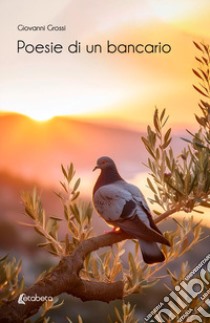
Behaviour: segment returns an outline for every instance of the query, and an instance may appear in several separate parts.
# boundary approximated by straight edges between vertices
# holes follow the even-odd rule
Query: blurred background
[[[54,215],[63,217],[61,204],[54,192],[59,190],[59,180],[62,180],[61,163],[66,166],[72,161],[81,180],[81,198],[91,201],[91,192],[98,173],[91,173],[97,158],[103,155],[108,155],[114,158],[123,177],[140,187],[148,199],[151,195],[146,183],[147,170],[144,164],[147,160],[147,154],[140,137],[145,134],[147,125],[152,123],[153,114],[156,106],[160,109],[166,108],[170,116],[168,125],[173,128],[173,137],[172,146],[178,155],[186,144],[179,137],[187,136],[186,129],[193,131],[198,128],[194,116],[199,110],[197,105],[199,98],[191,84],[196,81],[191,71],[196,63],[194,57],[197,53],[192,41],[210,43],[209,30],[210,3],[206,0],[197,1],[179,0],[173,3],[165,0],[95,1],[48,0],[44,1],[20,0],[2,0],[0,4],[1,27],[0,32],[1,45],[0,58],[0,133],[0,255],[7,253],[23,259],[23,269],[27,284],[31,284],[42,270],[57,262],[55,258],[36,248],[38,237],[32,230],[21,227],[18,221],[26,221],[20,196],[22,191],[31,190],[36,186],[41,194],[44,206],[49,216]],[[18,39],[34,44],[61,43],[64,47],[76,40],[80,41],[83,49],[86,44],[105,44],[107,40],[116,44],[150,44],[169,43],[172,49],[169,54],[108,54],[104,52],[100,54],[88,54],[83,51],[79,54],[71,54],[64,50],[62,54],[35,54],[17,53],[17,43]],[[85,322],[92,322],[100,316],[102,322],[106,322],[109,313],[113,314],[113,308],[118,302],[107,304],[91,302],[84,303],[76,299],[64,295],[65,305],[57,315],[57,319],[67,315],[74,321],[80,312]],[[137,304],[137,310],[142,317],[152,309],[168,292],[161,281],[152,297],[149,293],[132,297],[131,301]],[[192,267],[209,252],[209,238],[199,244],[176,264],[172,265],[171,270],[178,270],[181,262],[188,260]],[[52,24],[56,26],[66,25],[66,32],[34,31],[17,31],[18,24],[29,26],[36,26]],[[106,224],[94,214],[94,231],[97,235],[107,230]],[[196,215],[195,220],[203,219],[204,232],[208,233],[210,224],[208,213],[201,216]],[[164,231],[172,225],[170,220],[160,226]],[[63,222],[60,232],[61,236],[68,232]]]

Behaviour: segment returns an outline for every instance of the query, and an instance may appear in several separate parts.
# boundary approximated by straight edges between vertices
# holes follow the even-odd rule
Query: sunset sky
[[[1,64],[0,83],[0,111],[8,111],[17,112],[39,120],[43,120],[60,115],[79,116],[83,118],[92,118],[107,120],[112,123],[133,127],[147,124],[151,119],[155,106],[166,108],[171,116],[170,121],[178,127],[194,124],[194,114],[197,108],[198,96],[192,88],[192,83],[196,81],[191,70],[195,64],[194,57],[197,53],[191,41],[200,41],[209,42],[209,27],[210,2],[206,0],[178,0],[173,2],[164,0],[123,0],[90,1],[50,0],[43,1],[21,0],[1,0],[0,5],[0,11],[2,27],[0,31],[1,43],[0,60]],[[162,44],[169,43],[172,49],[169,54],[106,54],[105,49],[107,40],[116,44],[137,44],[141,43]],[[21,52],[17,54],[17,40],[22,40],[26,43],[36,44],[59,43],[63,45],[64,49],[62,54],[29,54]],[[66,32],[35,31],[18,31],[17,27],[20,23],[26,26],[43,25],[66,25]],[[84,52],[85,45],[97,44],[101,44],[104,52],[95,54],[89,54]],[[75,54],[68,53],[67,46],[76,40],[81,42],[81,53]]]
[[[200,98],[191,85],[197,82],[191,68],[197,66],[194,56],[198,54],[193,41],[210,43],[209,30],[210,2],[206,0],[178,0],[173,2],[164,0],[105,0],[76,1],[64,0],[18,0],[1,0],[0,5],[0,12],[2,27],[0,31],[1,46],[0,57],[0,124],[2,139],[0,145],[0,171],[7,171],[28,180],[33,179],[45,184],[55,184],[60,178],[60,163],[67,165],[72,160],[83,179],[84,191],[90,191],[96,176],[91,173],[97,158],[101,155],[110,155],[117,161],[124,176],[135,181],[141,172],[146,172],[142,165],[147,159],[147,153],[140,139],[148,124],[152,122],[153,113],[156,106],[160,109],[166,108],[170,117],[169,125],[173,127],[173,147],[178,155],[185,144],[176,130],[184,132],[186,128],[192,130],[196,124],[194,114],[198,110],[197,103]],[[170,44],[171,53],[149,53],[110,54],[106,52],[107,40],[115,45],[124,44],[150,44],[159,45]],[[62,44],[63,50],[62,54],[50,53],[35,53],[29,54],[23,51],[17,52],[17,43],[19,39],[27,44]],[[19,24],[28,27],[50,25],[57,26],[66,26],[66,31],[18,31]],[[68,52],[68,45],[76,41],[81,42],[81,52],[73,54]],[[100,44],[103,52],[89,54],[85,51],[86,45]],[[46,122],[39,122],[28,120],[25,116],[41,121],[58,116],[69,116],[74,119],[59,118]],[[22,116],[7,115],[8,111],[18,113]],[[101,122],[106,126],[101,128]]]
[[[1,131],[0,152],[0,172],[16,176],[24,181],[35,181],[47,186],[54,186],[61,178],[60,164],[68,165],[72,161],[82,179],[81,191],[90,196],[97,174],[92,172],[97,158],[102,155],[111,155],[118,164],[123,177],[140,187],[147,197],[151,196],[146,183],[148,171],[142,164],[147,161],[148,155],[140,139],[148,123],[151,124],[155,107],[161,109],[165,108],[170,116],[169,125],[173,127],[173,148],[178,156],[185,143],[180,138],[180,131],[186,133],[186,128],[190,130],[197,126],[194,115],[198,110],[198,102],[200,98],[191,85],[198,82],[191,70],[198,66],[194,58],[198,53],[192,41],[210,43],[210,0],[204,0],[94,0],[0,0],[0,19],[1,23],[0,36],[1,45],[0,56],[0,127]],[[116,45],[125,44],[148,44],[159,45],[170,44],[171,53],[150,53],[108,54],[105,49],[108,41]],[[22,50],[17,54],[17,43],[19,39],[27,44],[62,44],[63,50],[62,54],[50,53],[36,53],[28,54]],[[58,26],[66,25],[66,31],[20,31],[17,26],[22,25],[27,27],[49,25]],[[68,52],[68,45],[76,41],[81,42],[81,52],[73,54]],[[86,45],[100,44],[103,52],[89,54],[85,51]],[[58,116],[68,116],[74,119],[56,118],[48,122],[42,122]],[[8,115],[8,112],[18,113],[24,116]],[[26,116],[35,120],[27,120]]]

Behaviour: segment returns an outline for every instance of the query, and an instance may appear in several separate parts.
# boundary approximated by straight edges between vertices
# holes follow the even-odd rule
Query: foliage
[[[115,314],[116,318],[113,322],[111,318],[109,318],[109,322],[112,323],[117,323],[115,322],[124,323],[138,323],[139,321],[136,317],[135,310],[135,306],[132,307],[130,303],[129,302],[127,303],[123,302],[121,311],[119,311],[115,306]]]
[[[171,146],[171,129],[163,130],[169,117],[165,117],[165,109],[161,113],[156,109],[153,122],[155,128],[147,127],[147,137],[142,138],[149,155],[147,167],[149,168],[152,177],[147,179],[148,184],[153,194],[153,198],[149,200],[165,210],[171,210],[189,212],[193,211],[202,213],[202,210],[197,210],[197,206],[210,208],[210,76],[209,72],[210,64],[210,46],[202,43],[198,44],[195,41],[194,44],[201,53],[201,57],[195,57],[199,64],[198,69],[192,69],[194,73],[199,80],[199,85],[192,85],[196,91],[205,98],[205,101],[201,99],[199,105],[202,114],[201,116],[195,115],[199,128],[195,133],[186,130],[192,139],[181,138],[189,144],[178,156],[174,156],[173,150]],[[183,254],[186,244],[190,246],[189,241],[191,240],[193,244],[198,242],[201,233],[199,227],[200,223],[193,224],[192,218],[184,223],[177,222],[178,226],[182,227],[181,232],[179,229],[170,236],[172,240],[179,236],[184,239],[180,248],[172,247],[170,252],[174,254],[174,259],[177,259],[180,254]],[[171,283],[174,288],[186,276],[188,269],[188,264],[184,263],[181,268],[178,276],[167,269],[168,274],[171,279]],[[203,304],[201,300],[197,297],[188,307],[196,308]],[[202,318],[203,322],[208,322],[208,318]],[[157,210],[153,211],[158,215],[160,214]]]
[[[37,233],[43,237],[44,241],[37,246],[46,248],[51,254],[59,257],[67,255],[74,250],[76,245],[81,241],[90,237],[92,229],[90,221],[92,214],[92,206],[88,203],[80,202],[76,203],[80,193],[78,190],[80,183],[79,177],[73,184],[75,172],[72,162],[66,169],[63,165],[61,166],[64,180],[60,182],[62,191],[56,194],[61,201],[63,206],[65,219],[67,223],[69,234],[66,234],[65,240],[59,240],[59,222],[63,220],[59,217],[53,216],[47,217],[39,195],[35,188],[32,194],[29,192],[22,192],[22,198],[25,209],[25,214],[34,221],[31,223],[20,223],[23,225],[33,227]]]
[[[17,262],[15,258],[11,259],[10,260],[8,256],[5,256],[0,259],[0,306],[4,303],[12,300],[13,299],[23,291],[24,285],[24,281],[22,277],[20,278],[21,265],[21,261]]]
[[[59,303],[59,299],[57,297],[52,301],[48,301],[44,302],[40,309],[39,314],[39,316],[34,320],[35,319],[31,320],[29,319],[25,322],[28,323],[53,323],[49,314],[49,313],[51,310],[55,310],[62,306],[64,302],[65,301],[63,301]]]
[[[122,243],[117,244],[113,247],[108,249],[104,252],[100,254],[96,252],[90,254],[85,258],[83,271],[82,269],[81,273],[81,277],[82,277],[91,281],[95,281],[112,282],[116,280],[119,276],[123,269],[121,261],[121,257],[125,251],[123,247],[124,242],[120,242]]]
[[[193,69],[194,73],[200,81],[198,86],[193,85],[196,90],[200,94],[205,97],[206,101],[200,100],[199,106],[203,116],[194,115],[199,125],[198,131],[194,134],[188,131],[192,138],[191,140],[184,138],[189,144],[178,156],[174,156],[173,150],[171,146],[171,128],[164,130],[168,119],[165,115],[165,108],[160,114],[157,108],[154,114],[153,127],[148,126],[147,131],[147,137],[143,137],[142,139],[149,154],[147,165],[151,173],[151,178],[147,179],[149,186],[153,193],[153,197],[150,201],[158,205],[165,210],[171,209],[188,212],[196,211],[196,206],[201,206],[210,207],[209,191],[210,183],[210,161],[209,157],[210,147],[210,79],[209,75],[210,57],[210,47],[202,43],[198,44],[194,42],[195,46],[202,52],[201,58],[195,57],[200,65],[197,70]]]
[[[209,198],[210,174],[209,148],[207,143],[205,147],[205,136],[203,133],[202,128],[193,136],[193,140],[178,156],[174,156],[174,152],[170,144],[172,139],[171,136],[171,129],[164,130],[168,117],[165,117],[165,109],[161,113],[156,109],[154,116],[154,130],[148,125],[147,132],[147,137],[143,137],[142,139],[150,156],[147,165],[150,171],[151,177],[147,179],[148,184],[153,194],[153,198],[150,199],[151,203],[156,204],[165,210],[163,211],[174,209],[178,212],[179,211],[191,212],[196,210],[196,206],[201,206],[210,207]],[[157,214],[160,214],[155,210],[153,211]]]

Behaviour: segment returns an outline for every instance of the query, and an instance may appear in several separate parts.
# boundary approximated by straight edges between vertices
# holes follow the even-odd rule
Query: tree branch
[[[159,216],[154,219],[154,221],[156,224],[160,222],[168,217],[173,214],[178,212],[179,211],[181,210],[178,208],[173,208],[175,209],[167,210],[167,211],[163,213]]]
[[[109,302],[116,299],[123,299],[123,291],[124,285],[123,281],[119,281],[111,283],[98,282],[94,282],[81,279],[79,275],[80,271],[83,267],[83,263],[85,258],[89,253],[99,249],[100,248],[110,246],[126,239],[131,239],[131,236],[123,232],[119,231],[120,232],[111,232],[95,237],[83,241],[79,244],[71,255],[62,258],[57,266],[49,273],[45,275],[42,279],[26,290],[24,294],[27,296],[41,296],[39,297],[48,296],[55,297],[65,292],[79,298],[84,301],[97,300],[105,302]],[[7,323],[11,322],[21,323],[25,319],[36,313],[42,305],[44,301],[35,301],[37,302],[28,301],[24,304],[18,304],[18,296],[13,301],[4,304],[0,310],[0,323]],[[157,224],[168,216],[176,212],[178,210],[171,210],[164,213],[154,220]]]

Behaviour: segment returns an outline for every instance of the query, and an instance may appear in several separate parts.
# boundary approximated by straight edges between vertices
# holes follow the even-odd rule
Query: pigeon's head
[[[95,171],[97,169],[101,169],[101,170],[109,168],[116,168],[114,161],[109,157],[105,156],[101,157],[97,160],[97,163],[94,169],[92,170]]]

